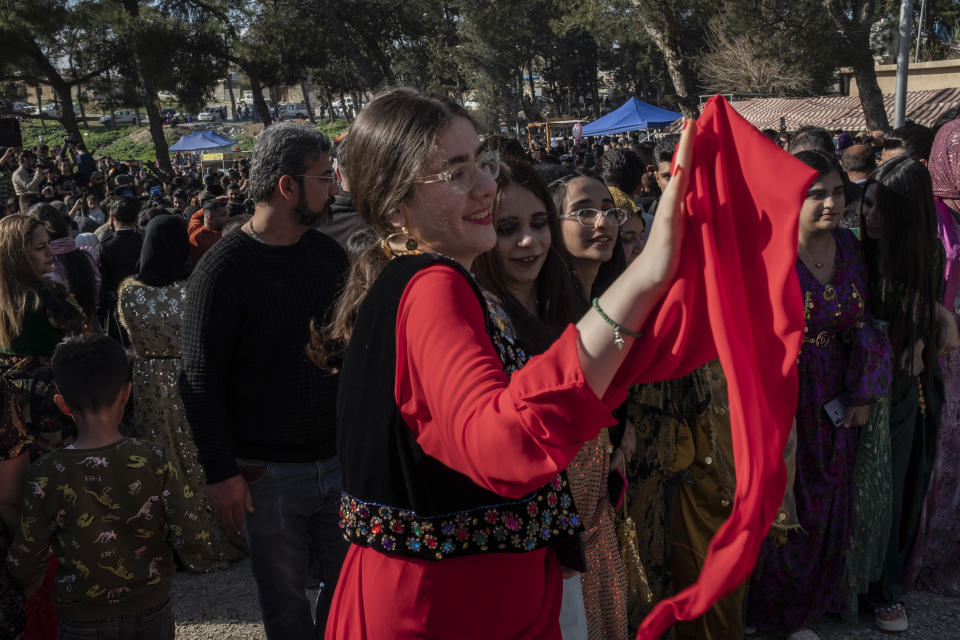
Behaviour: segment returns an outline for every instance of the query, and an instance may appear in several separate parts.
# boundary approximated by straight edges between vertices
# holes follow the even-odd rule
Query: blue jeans
[[[237,462],[248,482],[255,511],[246,514],[244,532],[249,545],[253,572],[256,582],[266,635],[271,640],[312,640],[323,637],[326,618],[348,545],[338,526],[342,479],[338,457],[308,463],[287,463],[237,458]],[[316,602],[316,625],[312,619],[306,594],[308,558],[311,552],[319,561],[321,589]]]
[[[175,626],[171,602],[169,599],[161,605],[146,610],[105,619],[86,621],[72,621],[60,618],[59,640],[122,640],[134,638],[138,640],[174,640]]]

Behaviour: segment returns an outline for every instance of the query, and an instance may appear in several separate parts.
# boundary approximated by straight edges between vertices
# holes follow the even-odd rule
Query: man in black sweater
[[[347,547],[338,527],[341,476],[336,447],[336,411],[337,377],[316,367],[306,356],[311,318],[323,318],[334,303],[348,266],[345,253],[335,241],[313,228],[338,192],[329,157],[330,142],[314,128],[291,122],[282,122],[263,130],[253,152],[248,194],[257,203],[253,218],[236,232],[228,234],[203,255],[192,274],[185,303],[180,391],[207,480],[209,499],[216,516],[231,530],[245,529],[267,637],[271,640],[298,640],[320,636]],[[322,590],[317,602],[317,631],[305,595],[308,546],[319,559]]]
[[[122,281],[136,272],[143,241],[136,229],[137,218],[140,212],[140,203],[134,195],[120,196],[110,207],[110,218],[113,224],[114,231],[111,237],[102,243],[100,250],[101,285],[99,298],[98,313],[101,323],[107,334],[125,346],[129,343],[126,333],[117,320],[118,289]]]

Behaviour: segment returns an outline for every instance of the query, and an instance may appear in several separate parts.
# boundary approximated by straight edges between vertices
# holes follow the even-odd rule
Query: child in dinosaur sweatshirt
[[[61,638],[135,637],[139,640],[174,640],[174,622],[170,599],[171,580],[174,573],[173,548],[183,546],[188,550],[207,545],[208,533],[200,529],[198,515],[189,510],[185,499],[193,490],[182,483],[163,448],[154,444],[120,436],[118,426],[131,391],[130,366],[120,345],[104,336],[86,335],[66,340],[57,347],[52,360],[53,375],[60,394],[54,398],[62,411],[74,417],[80,435],[71,448],[52,451],[35,462],[29,470],[20,527],[6,561],[12,574],[29,592],[42,578],[52,545],[59,564],[51,596],[61,618]]]

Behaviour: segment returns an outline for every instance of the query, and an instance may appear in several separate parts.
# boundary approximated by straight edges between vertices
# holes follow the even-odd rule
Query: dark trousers
[[[923,394],[926,407],[924,414],[920,413],[920,395],[917,385],[917,378],[898,372],[892,381],[890,419],[892,483],[892,515],[891,530],[882,573],[880,580],[870,585],[870,590],[865,599],[868,606],[874,608],[885,606],[898,602],[906,591],[904,573],[915,539],[924,498],[927,491],[936,451],[936,444],[944,396],[942,378],[937,370],[932,385],[924,386]]]
[[[72,621],[60,618],[60,640],[174,640],[175,626],[171,601],[168,599],[164,604],[142,611],[110,618],[90,621]]]

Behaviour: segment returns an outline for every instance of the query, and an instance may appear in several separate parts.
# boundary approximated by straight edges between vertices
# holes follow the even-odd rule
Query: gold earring
[[[389,257],[416,255],[420,253],[417,239],[411,235],[405,226],[402,226],[400,231],[391,234],[385,237],[381,242],[381,248],[386,252]],[[402,243],[402,248],[396,248],[399,243]]]

